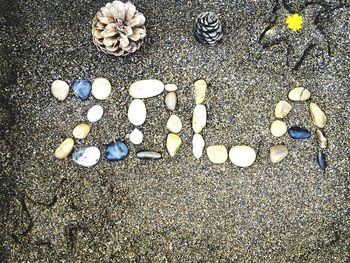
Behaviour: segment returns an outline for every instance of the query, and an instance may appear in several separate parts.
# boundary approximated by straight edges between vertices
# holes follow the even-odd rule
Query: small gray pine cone
[[[105,53],[117,56],[125,56],[136,51],[142,45],[142,39],[146,36],[145,19],[144,15],[136,10],[136,7],[130,3],[124,3],[120,1],[115,1],[111,3],[108,3],[97,12],[92,22],[92,29],[93,41],[97,48]]]
[[[222,38],[222,27],[220,22],[219,19],[215,13],[211,12],[204,12],[199,15],[196,20],[194,26],[194,34],[197,40],[202,43],[210,46],[214,46],[220,42]]]

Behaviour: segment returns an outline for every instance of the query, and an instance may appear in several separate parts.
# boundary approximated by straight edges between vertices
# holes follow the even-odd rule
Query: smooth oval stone
[[[113,161],[119,161],[124,160],[127,156],[129,152],[128,146],[127,145],[124,141],[118,140],[117,140],[110,143],[106,146],[105,155],[108,160]]]
[[[310,103],[310,109],[311,115],[314,125],[315,125],[320,128],[324,128],[326,124],[327,120],[326,116],[322,110],[320,109],[318,105],[314,103]]]
[[[104,78],[97,78],[93,81],[92,86],[92,94],[96,99],[100,100],[104,100],[108,98],[111,93],[111,88],[112,90],[111,84],[108,79]]]
[[[206,92],[207,88],[207,82],[205,80],[201,79],[200,79],[196,81],[195,80],[194,85],[195,101],[196,105],[203,103],[203,102],[205,99]]]
[[[76,80],[72,85],[72,89],[74,94],[82,100],[86,100],[89,96],[90,95],[92,86],[91,81],[87,80]]]
[[[319,151],[317,155],[317,161],[319,165],[319,167],[323,170],[325,170],[327,166],[326,157],[325,159],[325,154],[321,151]]]
[[[172,92],[177,90],[178,89],[177,85],[173,84],[166,84],[165,86],[165,90],[169,92]]]
[[[128,113],[128,118],[130,122],[136,126],[142,125],[145,122],[146,118],[147,110],[146,112],[146,107],[143,101],[139,99],[134,99],[129,106]]]
[[[136,157],[140,159],[161,159],[162,157],[163,156],[159,153],[154,151],[139,151],[141,152],[137,152]]]
[[[284,159],[288,154],[288,150],[286,146],[284,145],[275,145],[277,146],[272,146],[270,149],[270,158],[272,163],[277,163]]]
[[[321,130],[316,130],[316,136],[318,140],[320,148],[324,149],[327,148],[327,139],[324,134]]]
[[[63,159],[67,157],[72,151],[74,146],[74,140],[71,138],[67,138],[59,145],[55,151],[54,156],[59,159]]]
[[[256,155],[255,150],[248,146],[242,145],[240,146],[235,146],[230,149],[229,156],[230,159],[233,164],[239,167],[247,167],[253,164],[256,158]]]
[[[175,156],[177,152],[180,147],[182,142],[181,138],[177,135],[173,133],[169,133],[171,134],[168,134],[166,143],[166,147],[170,156],[173,157]]]
[[[192,127],[194,132],[199,134],[206,125],[207,119],[207,113],[206,108],[204,105],[200,104],[195,106],[192,119]]]
[[[228,153],[227,148],[223,145],[213,145],[208,147],[207,148],[207,155],[210,161],[215,164],[220,164],[225,163],[228,157]]]
[[[288,115],[289,112],[291,111],[292,107],[288,102],[284,101],[279,101],[281,102],[278,102],[275,108],[275,114],[276,118],[283,118]]]
[[[73,152],[72,158],[74,162],[84,167],[90,167],[98,163],[100,158],[100,151],[97,147],[93,146],[89,146],[87,147],[81,147],[77,149]]]
[[[272,135],[276,137],[280,137],[284,135],[287,131],[287,126],[285,122],[278,120],[277,120],[272,123],[270,128]]]
[[[78,139],[82,139],[86,138],[90,131],[90,125],[89,125],[85,123],[80,123],[82,124],[78,124],[73,130],[73,136]]]
[[[182,127],[182,123],[179,117],[175,115],[171,115],[168,120],[166,126],[166,127],[170,132],[175,133],[179,133],[181,131]]]
[[[129,138],[130,142],[136,145],[141,144],[143,140],[143,134],[139,129],[135,128],[130,134]]]
[[[294,126],[288,129],[288,134],[289,134],[291,138],[296,139],[306,139],[310,137],[311,135],[311,133],[306,129]]]
[[[308,100],[311,96],[311,95],[310,91],[306,89],[301,87],[298,87],[291,90],[288,95],[288,98],[293,101],[304,101]]]
[[[69,93],[69,85],[64,81],[60,80],[56,80],[52,82],[51,87],[51,92],[54,97],[59,100],[62,101],[66,99]]]
[[[194,134],[192,142],[192,145],[193,155],[198,159],[202,157],[204,148],[205,146],[205,142],[202,136],[203,135],[198,134]]]
[[[156,96],[162,93],[164,89],[164,85],[161,81],[153,79],[148,79],[150,80],[142,80],[132,83],[129,89],[129,95],[132,97],[137,99],[148,98],[155,96]]]
[[[174,111],[176,107],[177,100],[176,93],[174,92],[170,92],[166,95],[165,99],[165,103],[167,108],[168,109],[172,111]]]
[[[94,105],[94,106],[90,108],[87,114],[87,117],[90,122],[94,123],[98,121],[102,118],[104,112],[103,108],[99,105]]]

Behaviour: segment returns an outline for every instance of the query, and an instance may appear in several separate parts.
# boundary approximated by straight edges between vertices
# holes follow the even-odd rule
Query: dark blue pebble
[[[86,100],[89,96],[91,92],[92,86],[92,85],[91,81],[87,80],[76,80],[72,85],[72,89],[74,94],[82,100]]]
[[[288,134],[289,134],[291,138],[296,139],[306,139],[310,137],[311,135],[311,133],[307,130],[306,129],[294,126],[288,129]]]
[[[123,141],[119,140],[117,140],[110,143],[106,146],[106,149],[105,154],[107,159],[111,161],[119,161],[124,160],[127,156],[129,152],[129,150],[127,144]]]
[[[317,161],[321,169],[324,170],[326,169],[327,163],[325,158],[325,154],[321,151],[319,151],[317,155]]]

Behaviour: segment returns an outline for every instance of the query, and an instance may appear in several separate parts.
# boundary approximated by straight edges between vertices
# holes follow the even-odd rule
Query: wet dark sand
[[[349,136],[350,8],[346,1],[315,1],[321,3],[306,6],[306,1],[287,1],[273,12],[276,1],[261,0],[257,1],[135,1],[136,7],[146,15],[148,34],[143,47],[134,55],[124,58],[112,58],[97,51],[91,40],[89,23],[95,13],[106,1],[6,1],[1,3],[0,80],[0,220],[1,261],[16,262],[132,262],[348,262],[350,257]],[[148,110],[147,123],[142,127],[146,139],[142,146],[131,146],[128,160],[117,163],[107,162],[103,157],[98,165],[90,169],[79,168],[70,158],[59,160],[54,158],[53,151],[61,141],[68,137],[76,124],[85,120],[87,109],[96,102],[92,97],[84,103],[71,95],[63,102],[57,102],[50,94],[51,81],[61,78],[71,84],[77,78],[92,78],[107,77],[114,87],[110,99],[98,103],[105,108],[104,118],[92,128],[91,134],[84,140],[77,141],[77,145],[97,145],[102,151],[105,144],[116,138],[122,138],[134,128],[127,122],[127,105],[132,101],[126,90],[134,80],[153,78],[179,85],[177,113],[183,121],[182,146],[175,158],[168,156],[164,147],[166,136],[165,124],[170,115],[163,102],[165,94],[145,101]],[[274,106],[280,99],[287,99],[288,91],[297,85],[310,89],[314,101],[324,110],[329,120],[325,130],[330,144],[326,152],[328,167],[324,173],[314,160],[319,146],[314,138],[296,142],[287,137],[273,138],[269,131],[269,125],[274,119]],[[198,161],[191,154],[191,115],[194,105],[191,83],[198,78],[205,78],[210,84],[205,104],[208,110],[208,123],[202,134],[208,145],[219,143],[231,147],[238,144],[247,144],[259,151],[257,160],[250,168],[240,169],[228,161],[223,165],[212,165],[206,156]],[[217,12],[223,23],[226,37],[221,45],[210,49],[197,43],[190,32],[196,15],[205,10]],[[315,132],[308,111],[308,103],[294,103],[294,108],[286,119],[288,126],[299,125]],[[283,26],[285,16],[298,10],[305,18],[303,30],[294,34]],[[270,164],[268,153],[270,145],[285,143],[291,153],[279,164]],[[139,161],[134,156],[140,148],[161,151],[165,157],[159,161]],[[277,35],[271,40],[262,32],[272,26]],[[285,31],[285,41],[279,41]]]

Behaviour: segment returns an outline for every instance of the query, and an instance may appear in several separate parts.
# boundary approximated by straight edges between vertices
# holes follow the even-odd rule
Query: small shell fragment
[[[316,136],[318,140],[320,148],[325,149],[327,146],[327,139],[321,130],[316,130]]]
[[[159,153],[154,151],[139,151],[141,152],[137,152],[136,157],[139,159],[151,160],[152,159],[161,159],[162,157],[163,156]]]

